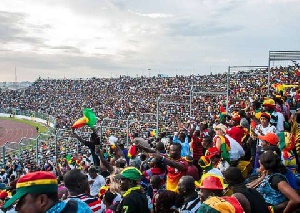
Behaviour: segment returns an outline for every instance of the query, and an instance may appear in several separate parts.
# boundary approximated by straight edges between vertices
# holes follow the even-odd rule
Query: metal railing
[[[43,113],[39,112],[35,112],[31,110],[22,110],[15,108],[0,108],[0,113],[4,113],[9,114],[13,117],[17,115],[22,115],[33,118],[33,119],[38,118],[44,120],[45,120],[47,125],[50,126],[50,124],[55,124],[56,122],[56,118],[50,115]]]
[[[51,147],[56,149],[57,150],[57,141],[61,139],[61,135],[59,135],[60,131],[56,131],[58,132],[55,134],[51,134],[41,133],[35,138],[29,138],[23,137],[20,141],[16,142],[7,142],[2,146],[0,148],[3,152],[0,152],[1,163],[4,167],[6,164],[7,160],[26,160],[35,161],[38,166],[41,162],[41,160],[47,160],[46,157],[45,153],[49,151],[51,151]],[[54,156],[58,156],[58,151],[56,151]],[[34,153],[34,155],[30,155],[30,153]]]

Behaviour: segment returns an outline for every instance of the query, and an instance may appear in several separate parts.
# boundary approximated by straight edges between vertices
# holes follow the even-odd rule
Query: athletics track
[[[22,137],[31,138],[35,137],[37,134],[37,132],[35,128],[34,127],[24,123],[10,120],[4,119],[0,119],[0,146],[4,145],[7,142],[18,142],[20,141]]]

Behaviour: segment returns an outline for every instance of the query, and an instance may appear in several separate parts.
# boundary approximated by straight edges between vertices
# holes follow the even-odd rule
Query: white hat
[[[220,129],[225,133],[226,133],[227,127],[223,124],[219,124],[215,126],[214,129],[214,130],[219,129]]]

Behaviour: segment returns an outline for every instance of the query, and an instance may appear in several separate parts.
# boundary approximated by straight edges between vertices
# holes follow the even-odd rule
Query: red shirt
[[[154,168],[151,168],[143,172],[143,176],[149,180],[150,180],[150,178],[154,175],[158,175],[160,177],[162,185],[163,183],[164,185],[165,181],[166,172],[159,168],[152,167]]]
[[[299,101],[300,99],[300,93],[299,93],[295,95],[295,101]]]
[[[228,129],[227,128],[226,134],[227,134],[234,139],[240,144],[241,144],[242,140],[242,139],[246,133],[245,134],[245,130],[240,126],[235,126],[233,127],[232,127]]]
[[[81,195],[74,196],[70,196],[67,198],[73,199],[71,198],[75,199],[79,199],[84,202],[89,206],[93,213],[94,212],[99,212],[101,208],[101,200],[96,197],[91,196],[87,194],[79,194]]]
[[[176,168],[168,166],[167,167],[168,175],[167,173],[166,189],[169,190],[176,192],[177,192],[178,185],[179,179],[183,176],[185,176],[188,169],[188,162],[186,161],[182,158],[175,160],[180,163],[184,166],[184,169],[181,171]]]
[[[192,143],[193,155],[193,159],[195,160],[199,160],[202,155],[203,157],[203,150],[202,141],[202,137],[197,137],[193,135],[192,138]]]
[[[199,179],[199,173],[197,167],[193,165],[189,165],[188,168],[186,175],[192,176],[193,177],[195,181],[199,181],[200,177]]]

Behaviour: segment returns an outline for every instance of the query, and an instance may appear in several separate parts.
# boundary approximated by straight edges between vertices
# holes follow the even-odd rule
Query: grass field
[[[39,132],[42,133],[47,131],[47,128],[44,126],[40,124],[33,121],[31,121],[23,119],[12,118],[0,117],[0,120],[8,120],[17,122],[21,122],[34,127],[35,129],[38,125],[39,129]]]

